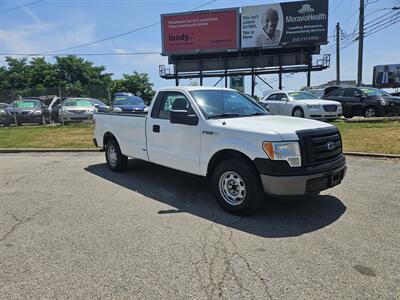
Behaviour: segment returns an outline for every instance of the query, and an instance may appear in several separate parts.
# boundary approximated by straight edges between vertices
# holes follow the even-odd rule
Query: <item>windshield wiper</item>
[[[257,116],[266,115],[266,113],[258,112],[256,112],[251,114],[245,115],[244,116],[244,117],[253,116]]]
[[[224,118],[237,117],[241,115],[237,113],[224,113],[222,114],[214,115],[207,118],[209,119]]]

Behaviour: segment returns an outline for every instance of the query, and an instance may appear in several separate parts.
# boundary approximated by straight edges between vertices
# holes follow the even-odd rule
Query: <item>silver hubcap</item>
[[[115,149],[114,145],[110,144],[112,145],[109,145],[107,152],[108,159],[111,166],[116,166],[117,162],[117,153]]]
[[[302,116],[302,112],[300,110],[296,110],[294,113],[294,117],[296,117],[301,118]]]
[[[370,108],[366,110],[365,115],[367,117],[375,117],[375,110],[371,108]]]
[[[219,185],[220,192],[224,199],[228,204],[236,206],[242,204],[246,196],[246,187],[244,182],[240,175],[232,171],[228,171],[223,174],[220,178]]]

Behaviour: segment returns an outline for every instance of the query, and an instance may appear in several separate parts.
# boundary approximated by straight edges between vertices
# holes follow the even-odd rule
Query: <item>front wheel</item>
[[[123,155],[121,151],[118,143],[116,140],[112,139],[107,142],[105,149],[105,153],[107,164],[110,170],[114,171],[115,172],[120,172],[126,170],[128,164],[128,160],[127,156]]]
[[[242,159],[233,159],[224,161],[218,165],[213,173],[212,181],[214,192],[219,203],[223,209],[232,214],[240,215],[251,212],[260,206],[264,197],[264,192],[262,186],[260,177],[258,173],[249,163]]]
[[[292,113],[292,115],[293,117],[304,118],[304,111],[302,110],[303,109],[298,107],[294,109]]]

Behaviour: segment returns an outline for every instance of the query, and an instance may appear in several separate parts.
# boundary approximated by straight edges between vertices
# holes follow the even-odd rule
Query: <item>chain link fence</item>
[[[10,103],[14,100],[30,97],[38,97],[42,99],[46,105],[49,105],[52,100],[55,96],[59,97],[63,99],[67,97],[92,98],[100,100],[109,106],[111,102],[111,92],[109,87],[104,85],[78,85],[69,85],[54,87],[40,87],[24,89],[0,89],[0,103]]]
[[[13,101],[25,98],[40,98],[45,106],[46,104],[46,115],[42,123],[60,123],[65,126],[64,119],[59,117],[60,103],[69,97],[76,98],[90,98],[99,100],[108,106],[110,106],[112,94],[111,93],[110,87],[105,85],[86,85],[74,84],[54,87],[40,87],[21,89],[0,89],[0,109],[4,109],[4,103],[9,104]],[[0,125],[8,126],[14,124],[17,126],[23,122],[17,121],[16,111],[14,110],[13,118],[5,115],[6,111],[1,111],[0,120]]]

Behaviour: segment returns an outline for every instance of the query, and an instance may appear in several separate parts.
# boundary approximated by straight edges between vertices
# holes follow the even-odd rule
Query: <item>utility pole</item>
[[[357,86],[361,86],[362,84],[362,79],[363,59],[363,52],[364,32],[364,0],[360,0],[360,4],[359,23],[359,33],[358,40],[359,38],[358,58],[358,65],[357,82]]]
[[[341,81],[340,76],[340,25],[341,24],[337,23],[336,28],[336,83],[339,87]]]

